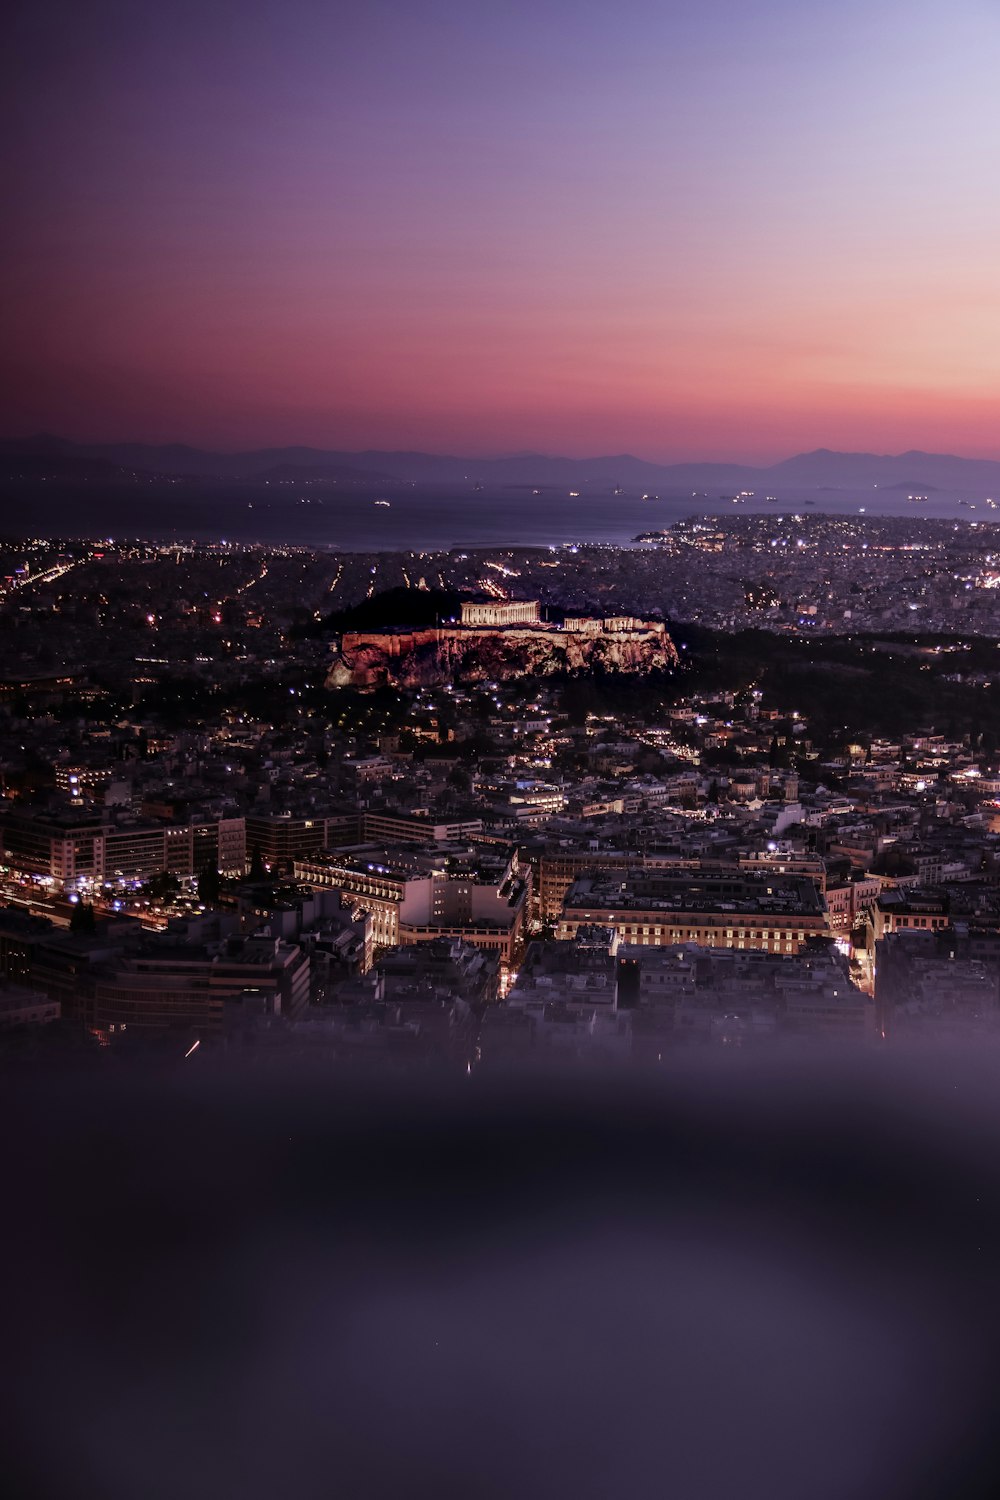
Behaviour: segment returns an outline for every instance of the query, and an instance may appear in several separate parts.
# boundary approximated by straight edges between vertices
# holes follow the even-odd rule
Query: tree
[[[789,759],[788,752],[776,733],[772,738],[770,745],[768,758],[770,766],[776,768],[787,768]]]
[[[221,891],[221,876],[217,868],[208,864],[199,872],[197,884],[198,895],[199,901],[206,905],[212,905],[218,902]]]
[[[459,792],[467,793],[471,791],[472,782],[468,771],[460,765],[456,765],[450,771],[447,779],[449,784]]]
[[[162,901],[177,893],[181,887],[178,877],[172,873],[164,870],[152,876],[146,885],[146,889],[152,899]]]
[[[267,876],[267,871],[260,846],[256,845],[252,848],[249,869],[249,879],[257,881],[265,880]]]
[[[92,904],[80,902],[74,906],[70,920],[70,932],[75,935],[84,936],[94,935],[96,928],[96,918]]]

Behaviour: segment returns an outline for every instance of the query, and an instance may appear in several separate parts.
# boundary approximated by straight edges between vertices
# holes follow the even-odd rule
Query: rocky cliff
[[[676,664],[678,654],[663,623],[649,620],[629,629],[602,630],[598,621],[591,633],[548,628],[467,629],[457,628],[392,632],[358,632],[343,635],[336,649],[327,678],[327,687],[432,686],[449,682],[471,683],[508,678],[515,675],[545,676],[564,671],[597,670],[625,673],[642,673]]]

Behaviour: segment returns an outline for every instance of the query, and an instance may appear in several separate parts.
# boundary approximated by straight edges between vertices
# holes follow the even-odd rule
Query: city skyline
[[[9,233],[5,258],[8,431],[56,430],[83,442],[123,437],[227,448],[289,442],[339,448],[413,448],[480,454],[536,449],[567,454],[638,452],[660,463],[696,458],[764,463],[810,448],[1000,455],[993,424],[1000,383],[994,277],[1000,238],[1000,209],[991,193],[1000,147],[990,88],[1000,57],[998,13],[981,2],[847,5],[832,12],[770,0],[750,13],[724,0],[691,11],[678,5],[500,4],[481,16],[447,0],[407,8],[387,0],[348,16],[312,3],[182,6],[169,16],[102,0],[85,15],[58,3],[18,9],[12,34],[19,76],[7,100]]]
[[[826,1500],[993,1494],[1000,1183],[1000,297],[1000,0],[491,0],[14,0],[5,91],[0,325],[0,1077],[9,1155],[0,1259],[13,1306],[4,1412],[10,1494],[154,1500],[367,1500],[378,1495],[591,1500]]]

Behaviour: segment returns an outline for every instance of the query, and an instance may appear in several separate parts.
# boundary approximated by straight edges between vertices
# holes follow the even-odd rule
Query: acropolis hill
[[[405,687],[462,681],[498,680],[518,675],[543,675],[585,669],[637,674],[674,665],[678,655],[663,621],[624,616],[597,618],[574,616],[559,624],[543,621],[538,601],[463,602],[460,621],[431,627],[348,631],[340,637],[326,682],[330,688],[349,686],[371,689],[385,685]]]

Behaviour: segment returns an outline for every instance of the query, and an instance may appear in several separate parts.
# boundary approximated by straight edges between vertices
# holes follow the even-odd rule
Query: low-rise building
[[[621,943],[648,946],[666,946],[692,942],[707,946],[790,954],[797,952],[811,938],[829,934],[824,900],[809,877],[728,871],[712,874],[703,871],[600,873],[579,878],[567,892],[556,935],[570,939],[582,924],[613,925]]]

